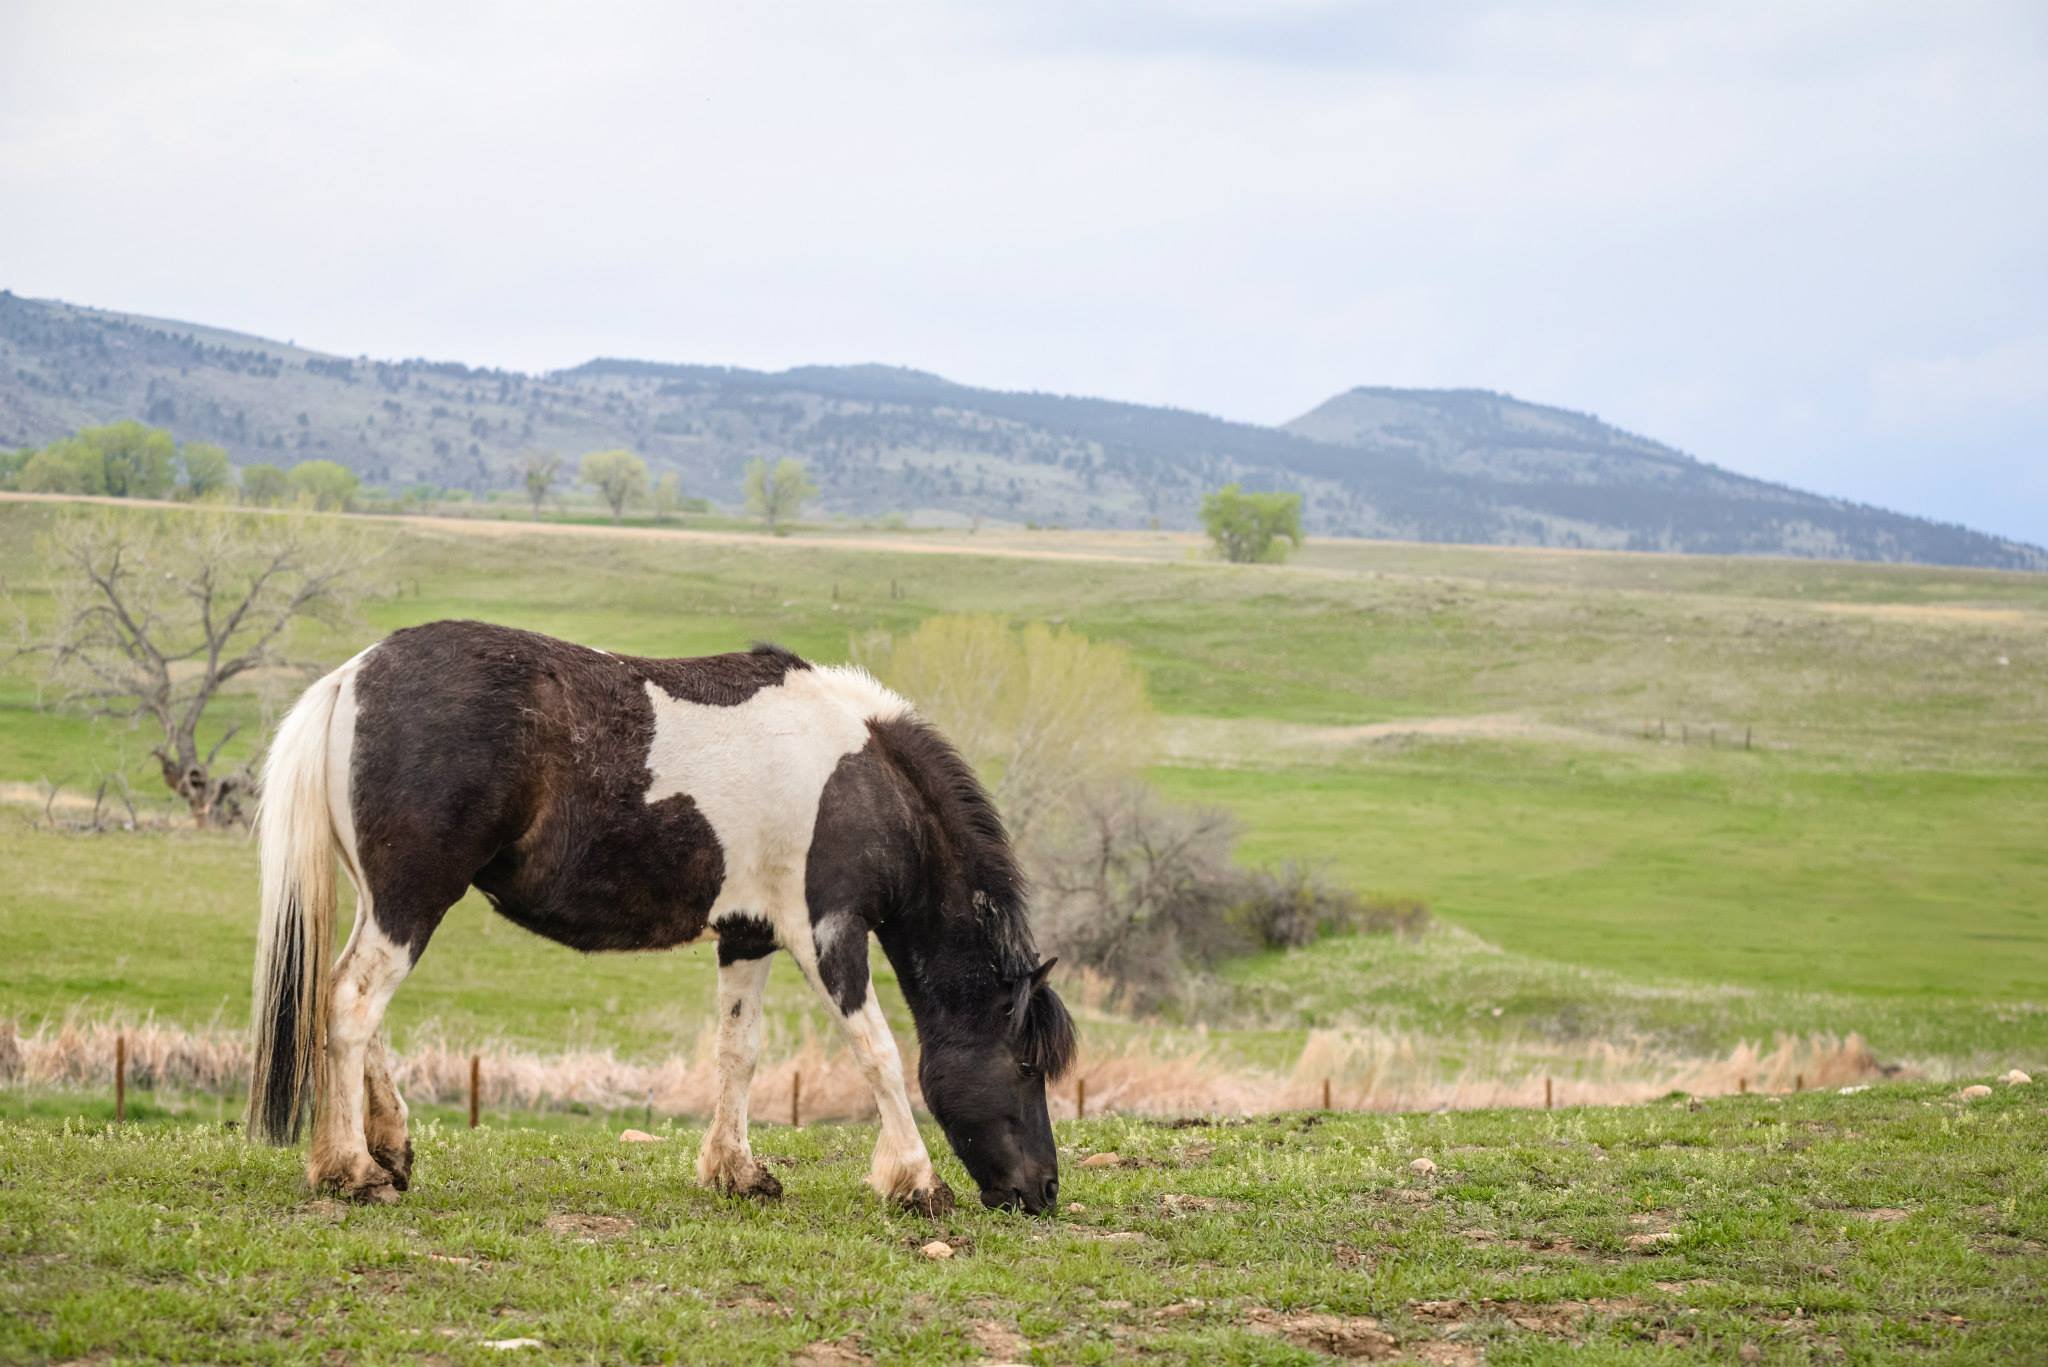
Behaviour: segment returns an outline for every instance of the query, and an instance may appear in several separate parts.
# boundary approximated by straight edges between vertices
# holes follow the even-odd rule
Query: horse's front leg
[[[779,1180],[751,1155],[748,1136],[749,1091],[759,1053],[764,989],[771,961],[767,953],[728,961],[722,945],[719,970],[717,1057],[719,1072],[719,1094],[712,1122],[697,1159],[700,1184],[729,1194],[771,1199],[783,1194]]]
[[[868,928],[857,916],[843,914],[822,919],[813,929],[814,954],[797,957],[841,1027],[846,1040],[875,1097],[882,1125],[867,1182],[879,1195],[905,1208],[929,1215],[947,1214],[955,1207],[954,1193],[935,1171],[910,1107],[899,1050],[873,991],[868,966]]]

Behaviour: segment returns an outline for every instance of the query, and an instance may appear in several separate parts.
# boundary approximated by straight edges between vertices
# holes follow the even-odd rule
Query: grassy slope
[[[2004,1089],[1972,1105],[1928,1086],[1667,1108],[1386,1117],[1295,1115],[1239,1125],[1180,1127],[1114,1120],[1062,1125],[1066,1199],[1085,1208],[1042,1222],[965,1209],[937,1223],[881,1211],[860,1185],[873,1127],[761,1128],[758,1150],[785,1161],[790,1197],[770,1208],[717,1199],[691,1184],[694,1132],[663,1145],[623,1146],[594,1128],[471,1132],[434,1124],[421,1137],[420,1185],[395,1208],[351,1209],[303,1197],[296,1154],[253,1147],[210,1126],[0,1120],[0,1360],[160,1357],[252,1361],[435,1356],[434,1361],[503,1361],[484,1342],[533,1337],[553,1360],[775,1362],[820,1342],[885,1360],[1307,1362],[1335,1334],[1365,1346],[1380,1332],[1428,1362],[1628,1361],[1727,1361],[1751,1343],[1771,1362],[1934,1353],[1940,1360],[2002,1362],[2048,1357],[2048,1120],[2037,1088]],[[1072,1159],[1107,1148],[1137,1165],[1083,1170]],[[949,1262],[925,1261],[916,1249],[937,1235],[959,1250]]]
[[[856,632],[905,627],[931,611],[996,611],[1055,619],[1132,645],[1169,713],[1221,719],[1248,739],[1230,755],[1158,776],[1175,795],[1226,803],[1246,819],[1248,856],[1322,859],[1364,886],[1427,898],[1443,916],[1507,947],[1508,956],[1431,955],[1410,967],[1434,988],[1359,1000],[1346,979],[1404,961],[1404,948],[1362,942],[1244,966],[1236,975],[1276,1016],[1442,1023],[1476,991],[1516,1008],[1482,1030],[1636,1030],[1714,1047],[1775,1025],[1867,1029],[1884,1051],[1969,1056],[2009,1042],[2029,1061],[2048,1044],[2037,984],[2048,979],[2048,885],[2039,838],[2048,809],[2048,578],[1936,570],[1319,543],[1293,568],[1193,564],[1175,537],[953,538],[961,544],[1121,556],[1140,563],[941,557],[902,550],[593,536],[487,537],[380,523],[386,588],[359,633],[303,639],[300,653],[337,660],[381,629],[458,613],[506,621],[622,650],[683,655],[770,637],[836,659]],[[83,998],[196,1022],[242,1012],[252,866],[246,844],[172,837],[61,839],[30,834],[0,820],[8,878],[0,887],[0,957],[24,966],[0,979],[0,1011],[56,1014]],[[457,1035],[666,1048],[701,1021],[709,969],[670,958],[568,960],[472,907],[457,913],[394,1010],[397,1026],[435,1019]],[[138,741],[27,706],[33,680],[19,668],[0,676],[0,779],[84,778]],[[1502,714],[1550,729],[1529,740],[1336,745],[1306,767],[1266,768],[1257,730],[1475,713]],[[35,536],[53,509],[0,503],[0,568],[37,612]],[[1757,729],[1759,750],[1733,753],[1642,740],[1645,719]],[[1635,988],[1670,981],[1746,990],[1732,1006]],[[783,1022],[801,1029],[800,995],[782,983]],[[257,721],[255,699],[240,698],[221,717]]]

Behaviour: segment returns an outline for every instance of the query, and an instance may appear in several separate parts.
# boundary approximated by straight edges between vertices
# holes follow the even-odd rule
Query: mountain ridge
[[[0,293],[0,445],[36,445],[88,423],[135,416],[168,427],[181,438],[221,442],[239,463],[337,459],[371,483],[491,490],[513,486],[522,450],[547,448],[566,456],[622,444],[682,477],[687,492],[735,503],[748,459],[792,455],[809,463],[826,511],[862,515],[897,512],[960,523],[976,517],[1080,526],[1194,526],[1203,493],[1227,482],[1301,492],[1311,532],[1442,541],[1913,561],[2048,570],[2048,552],[2026,543],[1742,476],[1588,415],[1480,388],[1422,389],[1356,385],[1280,426],[1241,423],[1189,410],[1092,397],[976,388],[924,370],[872,363],[773,370],[602,357],[541,375],[447,361],[350,358],[236,331]]]

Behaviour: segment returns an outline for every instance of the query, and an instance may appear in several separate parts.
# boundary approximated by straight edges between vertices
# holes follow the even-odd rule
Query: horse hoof
[[[765,1201],[779,1200],[783,1194],[782,1184],[765,1166],[757,1163],[752,1173],[743,1181],[736,1181],[723,1184],[726,1194],[737,1197]]]
[[[399,1192],[409,1191],[409,1179],[414,1160],[413,1146],[408,1138],[400,1152],[375,1148],[371,1150],[372,1157],[390,1174],[391,1185]]]
[[[362,1184],[348,1188],[344,1193],[348,1200],[363,1204],[396,1204],[399,1199],[399,1190],[392,1181],[374,1179]]]
[[[904,1210],[929,1217],[938,1217],[953,1213],[955,1206],[955,1197],[950,1187],[942,1181],[937,1181],[934,1186],[928,1189],[914,1191],[899,1199],[898,1203]]]

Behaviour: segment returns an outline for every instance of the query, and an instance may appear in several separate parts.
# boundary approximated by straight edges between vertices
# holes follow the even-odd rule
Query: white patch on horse
[[[908,713],[909,705],[858,669],[816,668],[789,671],[782,683],[762,689],[738,706],[718,706],[676,699],[651,680],[643,684],[655,721],[646,763],[652,777],[644,799],[651,804],[679,794],[689,796],[719,842],[724,865],[724,880],[707,919],[714,926],[728,915],[746,913],[765,918],[779,941],[815,981],[816,957],[805,894],[807,857],[823,790],[842,759],[867,745],[869,719],[890,720]]]

